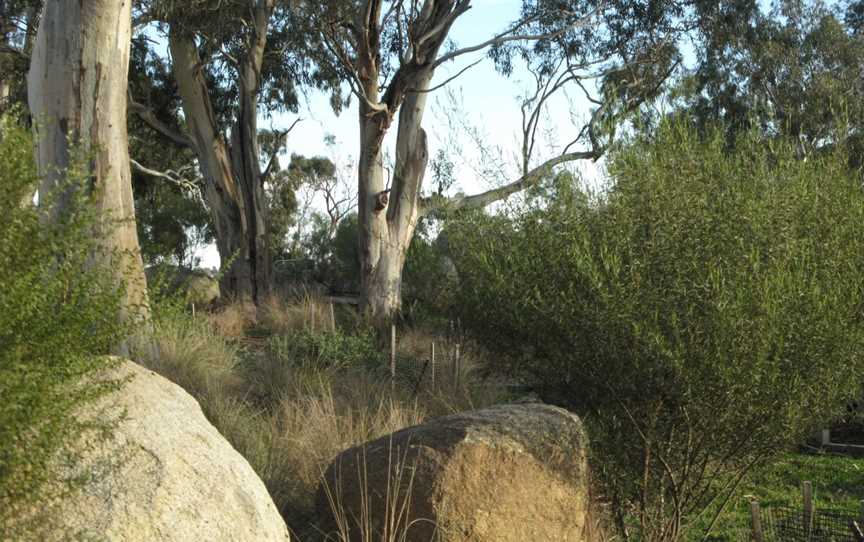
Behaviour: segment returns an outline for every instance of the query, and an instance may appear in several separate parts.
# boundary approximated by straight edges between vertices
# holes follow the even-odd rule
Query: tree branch
[[[182,176],[182,169],[178,171],[171,170],[163,171],[154,170],[143,165],[135,160],[130,158],[130,164],[134,170],[148,176],[165,180],[174,184],[185,190],[193,193],[203,201],[199,186],[196,180],[188,179]],[[192,170],[195,166],[190,166]]]
[[[536,41],[544,39],[553,39],[571,30],[587,25],[604,5],[601,3],[594,10],[570,24],[555,31],[541,34],[535,34],[521,35],[516,33],[522,28],[536,19],[526,19],[520,22],[509,29],[481,43],[471,46],[455,50],[442,56],[433,63],[433,69],[459,56],[514,41]]]
[[[264,183],[270,176],[275,165],[278,155],[285,145],[277,145],[273,152],[269,161],[265,169],[261,175],[261,182]],[[284,139],[296,126],[303,119],[299,117],[293,121],[293,123],[285,130],[277,132],[277,139]]]
[[[445,209],[449,211],[482,208],[528,188],[538,183],[556,165],[572,161],[588,159],[595,160],[602,155],[602,150],[591,150],[593,151],[574,152],[560,155],[545,162],[513,182],[508,184],[476,195],[448,198],[438,195],[421,199],[420,214],[424,215],[435,210]]]
[[[464,73],[470,69],[474,67],[485,59],[481,58],[467,66],[458,72],[441,83],[433,87],[426,89],[415,89],[413,88],[408,90],[409,93],[429,93],[439,89],[447,85],[456,79]]]
[[[178,146],[184,148],[195,149],[195,145],[190,138],[166,124],[157,118],[153,110],[135,101],[130,92],[128,98],[128,107],[129,111],[135,113],[143,122]]]

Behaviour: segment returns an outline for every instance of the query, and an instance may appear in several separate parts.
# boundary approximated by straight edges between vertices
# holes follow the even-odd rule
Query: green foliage
[[[514,219],[481,216],[452,229],[451,242],[462,281],[461,310],[465,324],[538,385],[545,399],[571,407],[584,416],[593,440],[594,466],[619,511],[619,528],[635,517],[633,528],[643,540],[674,540],[682,536],[699,516],[719,509],[744,472],[798,441],[819,422],[827,419],[859,389],[864,360],[864,288],[860,279],[864,201],[860,177],[846,169],[846,157],[837,153],[797,160],[795,145],[745,135],[730,150],[722,130],[709,130],[704,140],[680,125],[663,125],[652,139],[639,140],[613,154],[610,169],[613,184],[605,198],[591,202],[585,197],[562,198]]]
[[[416,321],[447,314],[454,304],[458,289],[456,282],[455,272],[448,257],[446,247],[446,237],[434,237],[430,231],[434,224],[430,219],[424,219],[419,222],[411,241],[403,270],[403,312],[405,316]]]
[[[120,343],[126,331],[117,321],[122,291],[111,281],[111,273],[93,268],[89,258],[96,246],[93,231],[97,219],[82,200],[55,223],[49,223],[31,203],[37,184],[30,133],[12,122],[10,115],[0,119],[0,212],[0,273],[3,283],[0,293],[0,466],[0,539],[19,539],[23,527],[18,521],[22,511],[54,493],[68,489],[57,477],[48,466],[52,459],[91,426],[72,415],[76,408],[117,387],[117,382],[98,382],[88,377],[113,363],[101,356]],[[39,195],[43,206],[49,206],[53,195]]]
[[[853,146],[851,158],[860,162],[861,137],[857,134],[864,119],[864,111],[860,81],[860,67],[864,52],[864,43],[856,35],[856,2],[851,2],[845,22],[822,2],[815,1],[775,2],[767,13],[755,2],[706,3],[702,8],[701,46],[695,49],[700,61],[695,71],[683,80],[674,94],[683,99],[684,110],[699,123],[705,125],[720,121],[725,122],[732,137],[739,131],[755,126],[767,135],[798,138],[801,152],[811,152],[829,143],[844,141]]]
[[[213,232],[210,226],[207,210],[199,199],[167,181],[150,179],[138,174],[133,175],[137,224],[137,229],[144,261],[149,264],[169,263],[188,268],[196,267],[199,263],[194,251],[212,241]]]
[[[315,369],[337,369],[353,367],[375,367],[381,365],[382,359],[372,333],[348,334],[340,331],[323,333],[317,333],[306,330],[301,330],[290,334],[271,337],[268,343],[268,353],[271,359],[296,367]]]
[[[269,212],[269,232],[272,255],[277,259],[299,258],[300,254],[291,253],[299,248],[311,253],[314,259],[320,260],[327,251],[326,245],[329,240],[331,224],[326,223],[323,216],[316,214],[311,217],[313,222],[311,235],[301,243],[302,227],[298,228],[298,204],[296,192],[303,185],[309,190],[322,192],[327,197],[332,195],[331,189],[337,182],[335,165],[328,158],[319,156],[309,158],[293,153],[288,167],[283,169],[279,166],[278,158],[274,158],[274,172],[268,180]],[[275,144],[269,140],[272,133],[264,132],[269,137],[261,137],[264,154],[274,155],[282,139]],[[293,238],[289,239],[289,232],[292,228],[296,229]],[[326,203],[329,207],[332,202],[328,199]]]

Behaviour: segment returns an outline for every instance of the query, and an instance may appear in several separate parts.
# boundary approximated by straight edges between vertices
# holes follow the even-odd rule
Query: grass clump
[[[304,330],[284,335],[273,336],[268,342],[268,355],[275,363],[303,367],[325,369],[338,368],[361,367],[373,368],[381,365],[383,358],[376,345],[374,334],[370,333],[347,334],[339,331],[323,333],[317,333]]]
[[[332,304],[304,288],[300,288],[284,296],[276,295],[269,295],[261,304],[259,311],[260,316],[258,324],[264,329],[274,334],[288,334],[299,331],[307,331],[311,333],[327,331],[336,331],[335,318],[335,310]]]
[[[75,489],[71,480],[63,480],[52,466],[59,453],[74,453],[70,445],[91,429],[103,429],[97,420],[84,421],[75,416],[79,409],[119,386],[117,382],[90,378],[113,362],[103,356],[123,340],[128,330],[117,321],[123,289],[114,284],[110,274],[92,266],[91,255],[97,248],[93,233],[97,221],[82,191],[74,191],[80,199],[55,221],[48,221],[32,203],[38,180],[33,158],[31,133],[16,125],[10,116],[0,118],[0,217],[0,276],[4,277],[0,294],[0,480],[0,540],[32,537],[32,531],[45,517],[22,523],[41,503]],[[42,208],[50,205],[54,194],[40,194]],[[68,183],[78,182],[70,173]]]

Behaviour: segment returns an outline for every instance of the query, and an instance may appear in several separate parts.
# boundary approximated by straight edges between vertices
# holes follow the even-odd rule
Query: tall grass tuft
[[[336,330],[334,309],[331,303],[327,302],[323,297],[314,293],[308,289],[302,288],[281,296],[274,294],[265,299],[260,308],[260,325],[274,334],[284,334],[304,330],[312,333]]]

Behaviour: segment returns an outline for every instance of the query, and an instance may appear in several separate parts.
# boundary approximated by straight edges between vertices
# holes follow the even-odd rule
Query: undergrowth
[[[188,390],[200,403],[209,420],[248,461],[263,480],[278,507],[299,540],[317,540],[315,495],[328,464],[343,450],[437,416],[496,403],[505,395],[502,388],[492,383],[480,384],[477,355],[465,354],[461,361],[466,368],[458,383],[450,375],[456,374],[442,352],[436,385],[433,389],[428,373],[421,377],[417,370],[424,360],[412,359],[406,346],[413,342],[431,343],[432,337],[417,331],[400,354],[400,372],[391,386],[386,357],[376,346],[373,335],[362,330],[345,331],[323,323],[332,323],[330,308],[316,297],[304,294],[288,300],[271,299],[252,316],[248,307],[233,302],[214,313],[193,315],[184,309],[182,299],[161,297],[157,291],[154,296],[154,333],[156,348],[139,350],[137,360]],[[261,340],[244,340],[250,334]]]

